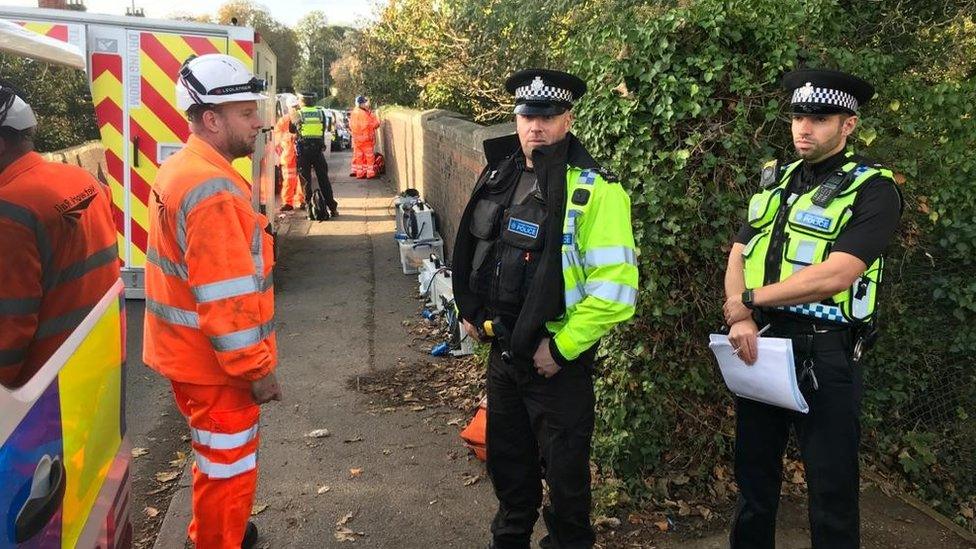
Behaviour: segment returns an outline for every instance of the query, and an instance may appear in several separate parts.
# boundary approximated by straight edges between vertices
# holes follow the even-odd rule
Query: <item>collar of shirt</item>
[[[0,175],[0,186],[6,185],[12,181],[18,176],[44,161],[43,157],[36,152],[31,151],[25,154],[6,167]]]

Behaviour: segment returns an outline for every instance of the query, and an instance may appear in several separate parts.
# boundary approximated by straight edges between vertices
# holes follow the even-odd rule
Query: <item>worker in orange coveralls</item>
[[[282,190],[282,211],[288,211],[302,206],[306,200],[299,181],[297,164],[296,131],[293,119],[300,105],[298,98],[291,95],[287,100],[288,112],[282,115],[277,122],[274,129],[275,145],[278,152],[283,181]]]
[[[177,405],[189,422],[194,456],[192,516],[187,535],[201,549],[254,548],[258,538],[257,527],[249,521],[257,482],[259,405],[282,397],[274,372],[278,360],[274,328],[273,243],[267,218],[252,209],[250,185],[230,163],[251,154],[263,125],[257,101],[266,100],[264,82],[253,77],[242,61],[225,54],[209,54],[189,59],[182,66],[176,86],[177,104],[189,118],[191,135],[183,149],[166,160],[158,171],[150,199],[149,236],[146,271],[145,363],[170,380]]]
[[[356,101],[356,107],[350,115],[350,130],[352,134],[353,156],[350,176],[362,179],[369,179],[377,177],[374,162],[375,131],[380,125],[378,118],[370,109],[369,100],[364,96],[357,96]]]

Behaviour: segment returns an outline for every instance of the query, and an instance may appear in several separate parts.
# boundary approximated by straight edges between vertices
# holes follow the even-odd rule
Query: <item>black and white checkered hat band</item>
[[[795,89],[792,98],[792,104],[824,104],[844,108],[854,112],[858,111],[858,103],[855,97],[843,91],[825,88],[820,88],[808,86]]]
[[[516,88],[515,93],[516,100],[528,101],[561,102],[571,104],[573,103],[573,93],[569,90],[545,85],[540,87],[539,85],[534,86],[528,85]]]

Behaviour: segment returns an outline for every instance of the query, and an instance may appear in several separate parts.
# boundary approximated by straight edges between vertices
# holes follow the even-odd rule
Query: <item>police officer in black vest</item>
[[[637,273],[628,194],[608,173],[604,173],[569,130],[572,122],[571,106],[586,90],[583,80],[559,71],[535,69],[517,72],[506,81],[506,89],[516,97],[516,134],[485,141],[486,164],[460,222],[453,257],[454,295],[467,332],[475,338],[493,340],[488,367],[487,467],[500,505],[491,526],[493,549],[527,549],[542,501],[542,478],[548,483],[551,505],[542,510],[548,533],[541,545],[546,548],[581,549],[592,547],[595,537],[590,522],[590,443],[594,426],[593,361],[601,337],[614,325],[633,315],[637,291]]]
[[[770,325],[768,336],[791,338],[800,387],[810,409],[804,414],[737,397],[735,470],[740,496],[730,535],[732,549],[775,547],[775,524],[782,479],[782,459],[792,427],[805,467],[809,496],[811,537],[814,549],[859,548],[859,481],[858,458],[862,371],[858,361],[876,334],[878,289],[884,268],[883,251],[894,236],[903,206],[891,172],[855,153],[847,145],[858,121],[857,111],[875,95],[873,87],[862,79],[838,71],[800,70],[785,75],[782,85],[792,93],[792,137],[799,160],[783,167],[771,162],[764,167],[759,191],[750,200],[747,219],[734,241],[726,269],[724,313],[732,344],[747,364],[756,361],[758,326]]]

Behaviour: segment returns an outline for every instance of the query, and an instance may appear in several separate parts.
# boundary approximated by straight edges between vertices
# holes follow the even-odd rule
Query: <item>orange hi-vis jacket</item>
[[[0,383],[8,387],[19,387],[31,378],[54,353],[119,278],[118,245],[109,189],[80,167],[45,161],[38,153],[30,152],[15,161],[0,173]]]
[[[350,116],[350,131],[352,135],[353,144],[357,146],[372,146],[375,142],[375,131],[380,125],[379,118],[370,110],[359,107],[355,107]]]
[[[186,383],[245,387],[273,371],[278,361],[274,328],[273,243],[268,220],[251,207],[249,185],[223,156],[202,140],[192,134],[183,150],[167,159],[159,169],[150,198],[149,234],[146,271],[146,304],[144,362],[171,380]]]
[[[276,147],[278,151],[280,161],[285,162],[295,162],[297,158],[296,141],[296,134],[291,131],[292,121],[290,116],[286,114],[280,117],[275,125],[273,134]]]

